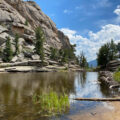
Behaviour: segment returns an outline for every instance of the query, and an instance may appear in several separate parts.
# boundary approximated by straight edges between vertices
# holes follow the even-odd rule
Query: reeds
[[[55,92],[52,91],[52,92],[41,94],[43,95],[36,95],[38,94],[33,95],[33,103],[38,105],[40,106],[40,110],[39,113],[43,114],[41,115],[46,115],[50,116],[52,115],[61,114],[67,111],[67,110],[70,106],[69,102],[69,98],[66,94],[60,95],[59,95]]]

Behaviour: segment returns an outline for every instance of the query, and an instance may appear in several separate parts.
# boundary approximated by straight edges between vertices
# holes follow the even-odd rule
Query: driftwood
[[[120,98],[77,98],[73,100],[84,101],[99,101],[97,102],[104,101],[120,101]]]
[[[110,89],[115,88],[119,88],[120,86],[120,84],[116,85],[112,85],[109,87]]]

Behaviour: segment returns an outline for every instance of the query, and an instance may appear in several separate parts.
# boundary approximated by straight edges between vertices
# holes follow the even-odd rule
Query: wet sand
[[[100,106],[90,111],[87,111],[86,113],[74,115],[69,117],[70,119],[71,120],[120,120],[120,102],[111,102],[107,103],[104,103],[104,107],[102,106]]]

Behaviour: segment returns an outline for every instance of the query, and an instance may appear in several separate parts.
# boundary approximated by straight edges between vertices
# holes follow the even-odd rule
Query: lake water
[[[79,97],[90,98],[94,97],[99,98],[113,97],[115,94],[119,94],[119,90],[109,90],[109,89],[104,83],[100,83],[98,79],[98,73],[96,72],[89,72],[85,73],[79,72],[75,72],[77,73],[1,73],[0,76],[0,120],[49,120],[47,119],[54,120],[69,120],[69,116],[77,114],[82,114],[97,107],[97,106],[101,106],[104,104],[101,102],[93,102],[75,101],[72,99]],[[45,117],[43,118],[38,114],[37,113],[38,107],[34,106],[32,103],[32,96],[34,93],[49,92],[50,88],[51,89],[58,93],[62,93],[64,92],[69,96],[70,102],[70,109],[65,113],[59,116],[55,117],[54,116],[50,118]]]

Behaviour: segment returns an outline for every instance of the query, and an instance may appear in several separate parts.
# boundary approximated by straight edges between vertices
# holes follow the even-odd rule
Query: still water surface
[[[120,92],[113,90],[108,90],[108,87],[103,83],[100,84],[99,80],[98,82],[98,73],[96,72],[89,72],[85,73],[78,72],[74,73],[1,73],[0,76],[0,120],[49,120],[47,119],[54,120],[69,120],[69,115],[81,114],[91,109],[93,109],[97,106],[102,105],[102,103],[100,102],[92,102],[74,101],[73,98],[80,97],[88,98],[93,97],[101,98],[110,97],[114,96],[114,94],[118,94]],[[59,94],[64,92],[69,96],[70,102],[70,108],[67,112],[60,116],[49,118],[43,118],[38,115],[37,112],[39,108],[38,107],[33,105],[32,102],[32,97],[31,97],[34,93],[38,93],[39,94],[43,92],[49,92],[50,88]]]

